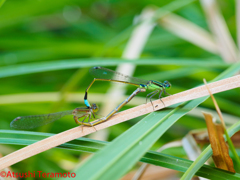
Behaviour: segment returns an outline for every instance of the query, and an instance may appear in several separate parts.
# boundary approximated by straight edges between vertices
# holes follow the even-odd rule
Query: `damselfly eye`
[[[168,81],[164,81],[164,82],[166,88],[170,88],[171,86],[171,85]]]

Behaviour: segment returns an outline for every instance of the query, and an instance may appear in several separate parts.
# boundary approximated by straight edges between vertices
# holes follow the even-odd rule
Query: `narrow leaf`
[[[189,160],[169,155],[162,153],[152,151],[148,151],[140,160],[142,162],[158,166],[164,167],[183,172],[185,172],[193,162]],[[43,139],[55,135],[50,133],[44,133],[24,131],[8,130],[0,130],[0,143],[3,144],[27,145],[29,145]],[[110,142],[96,140],[85,138],[79,138],[56,147],[76,151],[94,153],[99,150],[106,146]],[[240,174],[237,173],[233,174],[226,171],[220,170],[220,169],[205,165],[203,165],[195,175],[206,177],[205,178],[213,179],[224,180],[224,178],[233,179],[240,179]],[[237,131],[240,127],[240,121],[238,124],[238,129],[234,131]]]
[[[227,67],[230,65],[216,60],[204,62],[202,60],[180,59],[176,60],[176,58],[174,59],[144,59],[136,61],[117,59],[113,58],[105,59],[98,58],[96,59],[92,59],[88,58],[90,59],[81,59],[50,61],[46,62],[32,63],[20,64],[2,67],[0,67],[0,78],[13,76],[27,74],[51,71],[70,69],[74,69],[83,67],[100,66],[115,66],[124,63],[130,63],[138,65],[173,65],[180,64],[183,66],[209,67]]]

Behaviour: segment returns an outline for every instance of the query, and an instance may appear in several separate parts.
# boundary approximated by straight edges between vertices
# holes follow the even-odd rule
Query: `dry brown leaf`
[[[233,140],[234,147],[238,147],[239,149],[240,145],[240,131],[238,131],[238,132],[234,134],[231,138],[232,142]]]
[[[213,155],[212,157],[216,166],[217,167],[221,169],[230,171],[235,173],[235,172],[232,160],[229,155],[229,153],[227,145],[223,137],[224,132],[223,127],[222,125],[213,123],[212,119],[213,119],[211,114],[203,112],[206,121],[208,132],[209,138],[211,145],[213,153]]]

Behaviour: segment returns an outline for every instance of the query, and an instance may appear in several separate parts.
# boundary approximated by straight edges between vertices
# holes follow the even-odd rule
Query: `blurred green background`
[[[69,110],[83,105],[83,95],[76,99],[59,102],[50,100],[52,96],[49,92],[56,93],[61,91],[74,76],[78,83],[69,89],[70,93],[83,93],[93,78],[88,74],[88,69],[102,62],[108,63],[114,59],[120,59],[132,32],[134,19],[148,6],[167,7],[172,1],[101,1],[53,0],[49,1],[45,0],[7,0],[0,9],[0,72],[6,70],[16,71],[25,70],[20,68],[31,68],[31,66],[52,62],[51,66],[57,65],[60,59],[67,63],[72,59],[85,62],[92,61],[92,65],[83,65],[83,68],[72,68],[54,71],[46,71],[6,77],[0,77],[0,129],[10,129],[9,123],[18,116],[50,113],[54,111]],[[201,84],[204,77],[209,81],[221,73],[228,67],[220,55],[202,48],[182,38],[163,27],[157,22],[156,26],[150,36],[141,54],[141,59],[152,59],[165,61],[165,65],[138,65],[133,76],[161,81],[169,80],[173,87],[167,92],[174,94],[194,87]],[[42,170],[46,172],[57,171],[70,171],[89,154],[60,149],[52,149],[11,166],[15,171],[22,172]],[[162,138],[154,145],[153,150],[166,143],[184,137],[190,130],[204,128],[206,124],[201,117],[184,116],[168,130]],[[196,1],[174,11],[175,14],[210,32],[206,17],[200,3]],[[239,89],[217,94],[216,98],[223,112],[236,116],[240,116],[239,107]],[[223,17],[235,42],[236,40],[236,32],[235,1],[218,0]],[[46,126],[35,129],[32,131],[58,133],[76,126],[72,117],[66,117]],[[137,118],[127,122],[108,128],[108,134],[105,140],[110,141],[136,123],[141,118]],[[108,90],[111,84],[97,82],[91,89],[89,95],[90,102],[101,101],[97,99],[91,99],[91,94],[99,93],[103,96]],[[0,145],[0,153],[6,155],[22,147],[14,145]],[[31,93],[46,93],[46,100],[40,102],[41,96],[33,98],[33,102],[29,103]],[[203,66],[195,65],[185,66],[181,64],[183,59],[195,62],[201,62]],[[206,108],[214,109],[212,102],[210,98],[201,105]],[[209,60],[221,64],[218,66],[204,66]],[[176,149],[170,154],[184,156],[183,152]],[[127,86],[127,95],[132,93],[135,87]],[[138,95],[144,104],[146,93]],[[179,63],[173,64],[167,63],[171,60],[179,60]],[[132,107],[132,105],[126,105],[122,110]],[[117,66],[107,66],[114,70]],[[98,103],[101,109],[101,102]]]

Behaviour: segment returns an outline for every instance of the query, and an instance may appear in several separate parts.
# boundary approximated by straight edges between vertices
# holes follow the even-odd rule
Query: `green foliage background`
[[[0,9],[0,74],[2,73],[0,80],[0,96],[43,92],[59,92],[75,73],[82,74],[77,85],[70,91],[83,93],[93,78],[87,73],[89,68],[103,63],[108,64],[114,61],[120,64],[120,58],[132,31],[133,20],[146,6],[151,5],[162,7],[173,1],[101,1],[53,0],[49,1],[45,0],[38,1],[28,0],[7,0]],[[162,81],[168,79],[173,86],[169,93],[174,94],[202,84],[202,79],[205,78],[210,81],[226,69],[227,67],[219,55],[211,53],[180,38],[158,25],[154,28],[141,55],[141,59],[153,59],[157,62],[162,61],[165,65],[138,65],[133,76]],[[52,149],[11,166],[15,171],[22,172],[32,171],[57,172],[71,171],[79,161],[79,155],[81,160],[88,154],[64,149]],[[18,103],[0,104],[0,129],[10,129],[9,124],[15,117],[25,115],[43,114],[55,111],[72,109],[83,105],[83,97],[77,102],[66,102],[58,106],[52,102]],[[156,143],[151,149],[155,150],[165,143],[182,138],[191,130],[205,128],[205,123],[202,119],[186,115],[171,127]],[[175,13],[209,31],[207,21],[199,2],[197,1],[179,9]],[[239,89],[221,93],[215,96],[223,112],[236,116],[240,115],[239,110]],[[219,0],[222,13],[232,36],[236,40],[235,7],[234,1]],[[34,130],[40,132],[58,133],[76,126],[71,117],[66,117],[51,124]],[[62,61],[68,64],[72,60],[81,63],[78,67],[65,68],[54,70],[38,72],[33,68],[33,72],[26,74],[20,74],[19,71],[28,71],[33,67],[51,62],[47,66],[52,69]],[[130,121],[109,128],[109,136],[107,140],[111,141],[141,119],[137,118]],[[111,84],[107,83],[96,83],[91,89],[89,96],[91,100],[91,93],[106,93]],[[22,147],[15,145],[0,145],[0,153],[5,155]],[[181,157],[185,157],[184,149],[174,149],[165,153]],[[213,110],[211,99],[200,105]],[[214,66],[203,66],[211,61],[221,64]],[[184,60],[191,60],[193,64],[186,66],[182,64]],[[135,88],[128,87],[127,95],[131,93]],[[170,60],[175,60],[180,62],[172,64]],[[143,98],[144,104],[146,94],[140,94]],[[115,69],[116,65],[112,65],[107,68]],[[128,104],[123,109],[131,108]],[[200,61],[202,66],[197,65]],[[11,73],[16,75],[5,75]]]

